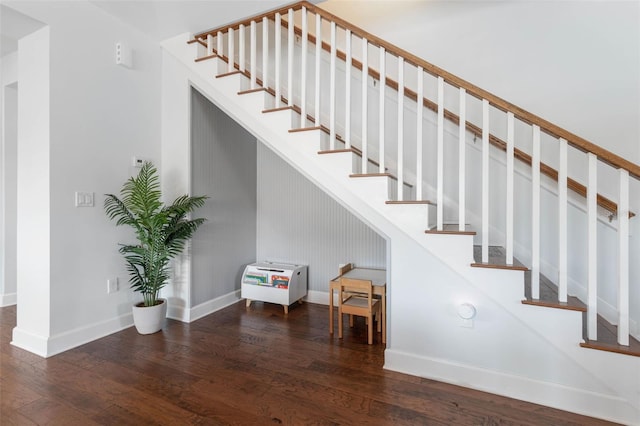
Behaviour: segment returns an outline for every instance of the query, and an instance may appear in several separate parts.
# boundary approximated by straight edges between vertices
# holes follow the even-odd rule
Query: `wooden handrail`
[[[233,23],[207,30],[194,35],[194,39],[206,39],[208,35],[215,36],[220,31],[224,32],[229,29],[239,29],[240,25],[249,25],[254,20],[257,24],[264,18],[272,18],[276,13],[285,14],[290,9],[296,11],[302,8],[303,6],[308,8],[310,3],[303,1],[299,1],[280,8],[274,9],[253,17],[233,22]]]
[[[596,155],[599,159],[615,168],[622,168],[628,170],[630,175],[640,180],[640,166],[621,157],[574,134],[491,93],[483,89],[392,44],[307,1],[301,1],[262,14],[252,18],[236,22],[229,25],[200,33],[195,36],[196,39],[205,37],[209,34],[215,35],[219,31],[230,28],[239,28],[240,24],[247,25],[254,21],[258,21],[265,17],[270,17],[278,13],[283,14],[290,9],[298,10],[304,7],[328,20],[335,22],[337,26],[350,30],[356,36],[366,38],[371,45],[382,47],[390,54],[403,57],[405,61],[415,66],[421,66],[425,72],[441,77],[452,86],[465,89],[467,93],[479,99],[487,99],[492,106],[506,112],[511,112],[520,120],[528,124],[539,126],[542,131],[554,137],[565,139],[571,146],[584,152],[590,152]]]

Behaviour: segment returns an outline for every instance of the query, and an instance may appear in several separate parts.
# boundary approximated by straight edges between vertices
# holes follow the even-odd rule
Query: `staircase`
[[[640,423],[640,346],[636,307],[629,299],[639,291],[630,285],[639,277],[629,277],[629,237],[634,215],[629,206],[638,206],[639,199],[631,197],[629,187],[640,178],[640,167],[426,62],[304,1],[282,9],[190,37],[179,37],[162,43],[165,51],[180,67],[168,72],[186,80],[299,171],[389,240],[389,338],[385,368],[473,387],[589,415],[630,423]],[[455,309],[464,298],[475,300],[479,311],[473,332],[460,328]],[[576,170],[575,156],[585,156],[586,169]],[[474,340],[480,335],[495,340],[495,347]],[[606,179],[598,179],[598,169],[607,168]],[[531,141],[531,152],[525,152],[522,141]],[[570,176],[586,176],[586,186]],[[602,279],[602,271],[611,272],[614,278]],[[413,274],[417,264],[424,277]],[[556,147],[550,152],[540,145]]]

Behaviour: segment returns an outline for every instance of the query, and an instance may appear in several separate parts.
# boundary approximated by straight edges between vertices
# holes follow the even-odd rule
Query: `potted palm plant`
[[[205,219],[203,218],[189,219],[188,215],[195,209],[203,206],[207,197],[183,195],[175,199],[171,205],[166,205],[162,202],[160,186],[157,170],[151,162],[145,162],[136,177],[129,178],[122,187],[119,197],[113,194],[106,194],[104,206],[107,216],[112,220],[116,220],[116,226],[125,225],[130,226],[135,232],[137,244],[120,244],[119,252],[124,255],[130,277],[129,282],[133,290],[142,293],[143,301],[133,306],[134,323],[139,333],[144,334],[155,333],[161,329],[166,315],[166,300],[158,298],[160,290],[167,285],[170,277],[170,261],[184,250],[185,245]]]

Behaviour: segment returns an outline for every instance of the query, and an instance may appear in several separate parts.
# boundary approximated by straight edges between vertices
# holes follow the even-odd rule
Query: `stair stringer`
[[[388,240],[391,263],[388,271],[389,293],[389,346],[386,352],[386,368],[446,381],[564,409],[619,421],[634,422],[640,421],[639,386],[628,372],[639,371],[637,358],[579,348],[581,319],[575,312],[544,309],[522,305],[520,301],[523,297],[522,272],[471,268],[473,238],[451,236],[415,235],[417,224],[407,225],[393,212],[408,206],[388,206],[384,204],[387,185],[384,179],[350,178],[348,169],[338,172],[348,161],[332,161],[332,166],[322,165],[321,156],[308,147],[317,135],[287,132],[291,122],[290,110],[262,114],[259,96],[247,95],[237,96],[243,76],[235,75],[215,80],[215,60],[194,64],[195,50],[186,46],[186,35],[163,43],[163,47],[184,66],[188,81],[237,122],[309,179]],[[465,295],[479,305],[478,326],[474,333],[492,341],[506,336],[501,343],[495,342],[500,351],[499,359],[516,360],[520,357],[519,348],[524,346],[544,358],[553,358],[553,374],[549,375],[547,362],[540,366],[533,362],[505,367],[491,363],[494,353],[487,354],[487,344],[466,348],[466,330],[461,331],[454,310]],[[434,332],[441,346],[459,347],[452,351],[416,345],[416,335],[431,336]],[[446,321],[419,306],[406,309],[418,300],[428,300],[434,312],[444,313]],[[480,319],[486,314],[501,321],[487,321],[498,329],[480,331]],[[425,264],[430,265],[424,273],[436,277],[437,284],[416,275]],[[411,318],[427,315],[425,324],[437,323],[438,327],[422,327]],[[484,353],[479,359],[470,359],[464,355],[464,349]],[[447,329],[446,337],[439,336],[435,329]],[[474,373],[470,382],[459,372]]]

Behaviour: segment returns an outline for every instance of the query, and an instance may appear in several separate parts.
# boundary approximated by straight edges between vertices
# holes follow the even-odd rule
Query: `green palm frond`
[[[170,260],[182,252],[186,244],[200,226],[205,222],[204,218],[190,219],[186,217],[196,209],[203,206],[208,197],[202,196],[191,197],[187,195],[179,196],[170,206],[164,206],[161,199],[160,183],[156,168],[150,162],[145,162],[137,176],[127,180],[120,193],[121,198],[107,193],[104,205],[107,216],[112,220],[116,220],[116,226],[127,225],[133,228],[138,240],[138,245],[121,245],[119,252],[124,256],[130,277],[129,282],[133,290],[142,293],[146,307],[155,304],[160,290],[168,283],[170,276]]]

